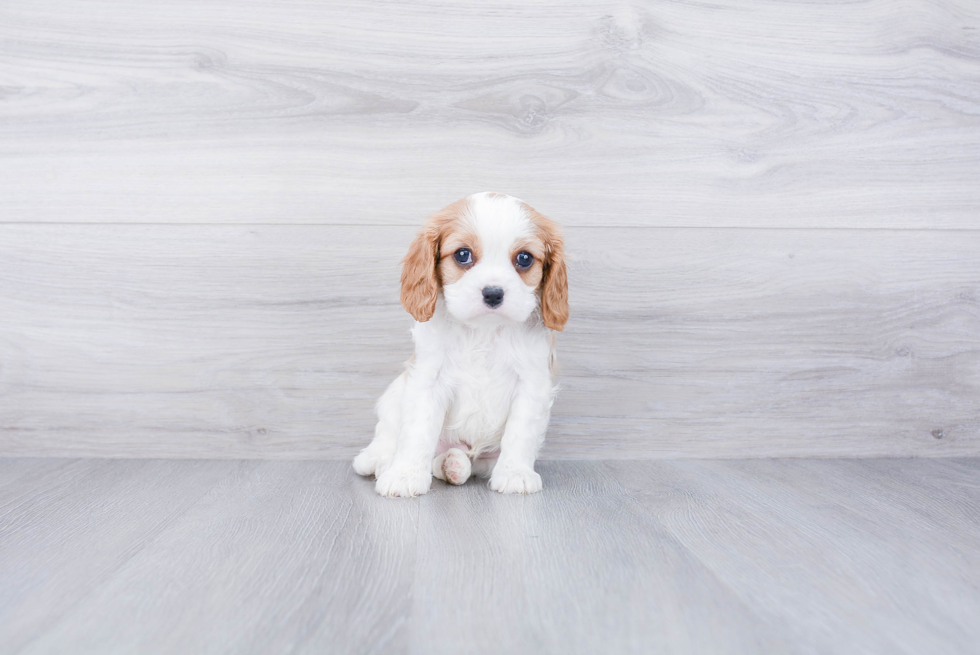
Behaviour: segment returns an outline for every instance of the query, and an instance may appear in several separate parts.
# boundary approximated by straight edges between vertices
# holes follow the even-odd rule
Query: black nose
[[[504,295],[504,290],[500,287],[485,287],[482,291],[485,304],[492,308],[496,307],[502,303]]]

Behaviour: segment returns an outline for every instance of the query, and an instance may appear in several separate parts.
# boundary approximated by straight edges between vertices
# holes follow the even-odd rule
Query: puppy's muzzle
[[[495,308],[502,303],[504,296],[504,290],[500,287],[485,287],[482,291],[484,303],[491,308]]]

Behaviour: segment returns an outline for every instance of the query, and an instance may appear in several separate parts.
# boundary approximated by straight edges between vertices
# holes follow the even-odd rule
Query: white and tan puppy
[[[452,484],[463,484],[471,475],[490,476],[489,488],[504,493],[533,493],[542,489],[541,477],[534,471],[534,462],[545,435],[556,390],[554,383],[555,349],[554,330],[562,330],[568,318],[567,280],[562,241],[557,225],[517,198],[497,193],[479,193],[460,200],[429,217],[403,261],[401,302],[416,321],[412,333],[416,351],[403,372],[388,388],[377,404],[378,421],[373,441],[354,459],[354,468],[361,476],[376,475],[376,491],[383,496],[414,496],[428,492],[433,475]]]

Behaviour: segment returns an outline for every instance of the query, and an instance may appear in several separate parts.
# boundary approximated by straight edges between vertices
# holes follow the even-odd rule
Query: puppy
[[[490,476],[489,488],[504,493],[535,493],[543,486],[533,466],[546,431],[555,394],[555,333],[563,329],[568,318],[567,281],[562,238],[556,224],[513,196],[480,192],[450,205],[428,218],[403,261],[400,302],[416,321],[412,331],[416,352],[376,405],[378,420],[373,441],[354,459],[353,466],[358,475],[376,475],[376,491],[383,496],[415,496],[428,492],[433,475],[452,484],[463,484],[471,475]]]

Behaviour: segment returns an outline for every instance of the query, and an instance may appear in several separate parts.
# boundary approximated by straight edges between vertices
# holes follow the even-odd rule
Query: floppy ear
[[[403,267],[401,277],[401,302],[405,309],[419,322],[428,321],[434,314],[440,286],[436,268],[438,261],[439,233],[429,221],[416,237],[410,246],[407,254],[403,260]]]
[[[401,302],[407,311],[419,322],[429,321],[434,314],[441,284],[437,269],[442,238],[453,222],[459,220],[468,207],[468,200],[464,198],[451,204],[432,215],[426,221],[422,229],[410,246],[407,254],[402,261],[403,265],[401,280]]]
[[[568,303],[568,291],[567,276],[563,245],[563,240],[556,224],[547,219],[537,223],[542,232],[546,251],[546,255],[541,286],[541,311],[544,324],[552,330],[562,331],[568,319],[569,314]]]

